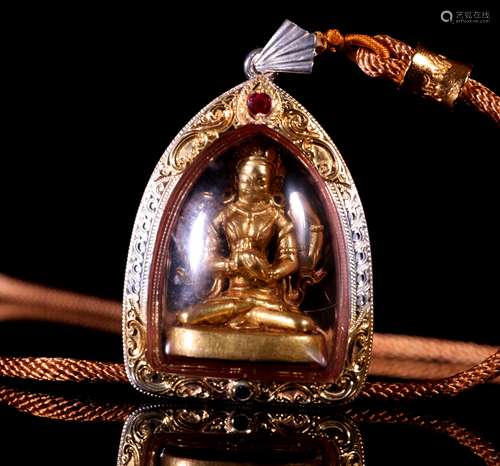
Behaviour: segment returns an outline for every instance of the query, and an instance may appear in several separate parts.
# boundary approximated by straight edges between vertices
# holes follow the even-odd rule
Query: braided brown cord
[[[467,369],[481,361],[487,358],[498,349],[494,346],[424,337],[404,335],[384,334],[377,333],[374,338],[373,359],[369,372],[370,375],[408,379],[436,379],[443,378]],[[496,378],[490,382],[500,383],[500,378]]]
[[[57,420],[83,422],[124,422],[127,418],[137,407],[133,404],[116,404],[81,400],[41,393],[35,393],[8,387],[0,387],[0,401],[19,411],[39,417]],[[370,409],[365,410],[351,409],[347,413],[352,420],[359,423],[376,423],[407,424],[429,429],[449,436],[481,458],[488,465],[497,465],[499,460],[499,454],[492,444],[460,425],[452,421],[429,416],[414,415],[401,411],[376,410]]]
[[[488,357],[498,349],[494,346],[482,345],[474,343],[447,340],[434,338],[391,334],[383,334],[377,333],[374,339],[374,345],[373,350],[378,358],[394,358],[400,360],[422,361],[463,364],[471,366]]]
[[[352,50],[347,51],[347,55],[354,61],[355,61],[361,70],[370,77],[374,77],[388,79],[399,85],[402,81],[410,64],[414,51],[410,46],[387,35],[377,35],[373,37],[385,46],[389,50],[390,58],[385,58],[370,51],[362,47]]]
[[[374,363],[370,369],[370,375],[417,379],[443,376],[470,366],[485,358],[495,350],[492,346],[408,336],[375,334],[374,341]],[[118,332],[120,320],[120,305],[116,302],[34,285],[0,275],[0,319],[17,318],[43,319],[82,325],[97,329]],[[127,382],[124,366],[119,363],[101,362],[63,358],[31,357],[0,357],[0,376],[14,378],[46,381],[95,382]],[[498,352],[484,362],[455,376],[434,382],[416,383],[368,383],[361,395],[368,398],[397,399],[424,398],[437,395],[447,396],[456,394],[477,384],[492,380],[499,375],[498,364]]]
[[[120,363],[102,362],[64,358],[34,357],[0,357],[0,377],[45,381],[76,382],[127,382],[124,366]],[[371,375],[412,379],[435,379],[446,376],[451,373],[461,371],[467,367],[467,362],[450,363],[445,362],[410,360],[400,359],[392,357],[375,356],[370,371]],[[387,388],[382,392],[379,386],[377,397],[388,398]],[[500,378],[494,380],[495,374],[491,380],[500,384]],[[411,384],[404,383],[399,385],[410,386]]]
[[[40,393],[34,393],[27,391],[6,387],[0,387],[0,400],[9,406],[25,413],[40,417],[61,420],[83,422],[102,422],[125,421],[127,417],[136,407],[131,404],[124,404],[120,405],[112,403],[85,402],[80,400]]]
[[[122,382],[126,382],[127,378],[123,364],[73,359],[69,358],[25,357],[0,357],[0,376],[12,378],[45,381],[74,382],[105,382],[109,383]]]
[[[0,274],[0,320],[17,319],[37,319],[76,325],[103,331],[119,333],[121,328],[120,305],[114,301],[51,288],[29,283]]]
[[[36,380],[54,381],[91,382],[126,382],[127,378],[123,364],[70,359],[64,358],[8,358],[2,357],[0,361],[0,376]],[[478,365],[453,376],[440,380],[421,383],[393,383],[371,382],[366,383],[360,395],[361,397],[371,399],[396,400],[410,400],[450,396],[455,396],[464,391],[500,376],[500,351],[497,352]]]
[[[455,396],[464,391],[493,379],[500,375],[500,350],[499,350],[484,361],[469,369],[441,380],[416,383],[393,383],[371,382],[366,383],[361,393],[362,397],[371,399],[394,400],[410,400],[449,396]]]
[[[373,359],[369,369],[369,376],[374,376],[388,378],[392,378],[412,380],[432,380],[441,379],[465,370],[471,366],[470,364],[456,363],[448,363],[429,361],[409,360],[377,357]],[[500,376],[488,382],[494,384],[500,384]]]
[[[374,410],[368,409],[363,411],[351,410],[348,413],[355,422],[364,423],[378,423],[401,424],[413,425],[429,429],[446,435],[452,438],[460,444],[467,448],[484,461],[486,465],[498,466],[500,459],[500,454],[491,443],[483,439],[478,435],[453,421],[441,419],[433,416],[412,415],[403,411]]]
[[[500,99],[495,93],[485,86],[477,81],[469,78],[462,89],[461,98],[474,108],[477,110],[490,116],[498,123],[500,123]]]
[[[343,50],[350,59],[354,61],[365,74],[371,77],[388,79],[398,85],[401,84],[409,67],[415,50],[408,45],[387,35],[364,36],[365,42],[349,40],[350,36],[363,37],[362,35],[354,35],[350,34],[343,36],[335,29],[322,33],[316,33],[320,44],[319,51],[327,50],[332,51]],[[500,97],[485,86],[470,78],[463,87],[459,98],[471,106],[476,110],[489,116],[498,124],[500,124]],[[377,41],[380,47],[375,47],[368,39]]]
[[[121,303],[31,284],[0,275],[0,320],[44,320],[81,326],[118,333],[121,329]],[[391,377],[420,379],[424,377],[431,378],[443,377],[467,368],[486,358],[497,349],[492,346],[414,336],[375,333],[373,353],[374,361],[370,369],[371,374]],[[14,362],[6,359],[6,365]]]

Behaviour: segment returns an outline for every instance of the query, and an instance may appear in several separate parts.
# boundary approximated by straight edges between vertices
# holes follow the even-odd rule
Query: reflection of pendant
[[[128,376],[137,389],[151,394],[205,398],[312,403],[346,401],[356,396],[365,380],[371,352],[372,324],[372,287],[370,247],[363,211],[353,181],[336,147],[314,118],[297,102],[260,72],[272,50],[268,47],[251,55],[249,80],[217,98],[190,121],[169,146],[154,171],[144,195],[134,227],[127,266],[124,301],[124,351]],[[299,71],[305,71],[304,44],[314,46],[313,36],[287,21],[269,44],[294,44],[299,51]]]
[[[297,413],[255,410],[216,409],[208,407],[189,408],[164,405],[139,409],[128,417],[122,431],[117,464],[132,466],[147,464],[181,466],[212,466],[261,465],[265,464],[306,466],[311,465],[364,465],[363,441],[359,427],[346,416],[338,413]]]

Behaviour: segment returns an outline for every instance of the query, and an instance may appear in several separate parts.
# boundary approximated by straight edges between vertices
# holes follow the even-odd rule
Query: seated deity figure
[[[275,145],[253,139],[241,145],[236,154],[233,186],[228,197],[210,223],[206,240],[206,267],[212,278],[212,285],[206,297],[199,302],[177,312],[177,321],[180,326],[207,326],[219,328],[256,330],[274,333],[317,334],[322,332],[313,319],[300,310],[300,303],[303,298],[306,285],[319,282],[325,273],[314,269],[321,253],[323,230],[317,216],[306,203],[309,216],[308,242],[306,246],[299,244],[292,211],[285,204],[283,190],[285,173],[279,152]]]

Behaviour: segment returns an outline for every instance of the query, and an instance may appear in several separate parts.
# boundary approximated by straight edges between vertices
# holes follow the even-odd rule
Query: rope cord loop
[[[361,71],[370,77],[386,79],[392,81],[399,87],[404,83],[405,77],[412,64],[413,59],[418,50],[403,42],[386,35],[378,35],[372,36],[361,34],[348,34],[344,35],[336,29],[331,29],[325,32],[316,32],[317,46],[317,52],[342,52],[358,66]],[[488,116],[498,125],[500,125],[500,97],[484,85],[469,77],[462,84],[456,100],[465,102],[475,110]],[[426,95],[425,85],[418,94]]]
[[[20,412],[47,419],[75,422],[114,422],[123,423],[139,408],[140,404],[87,400],[46,393],[39,393],[6,386],[0,386],[0,402]],[[475,432],[457,423],[451,419],[445,419],[430,415],[417,414],[401,410],[369,408],[367,409],[349,408],[346,414],[355,422],[359,424],[383,424],[412,425],[446,435],[467,449],[473,454],[482,459],[487,465],[496,466],[500,459],[500,454],[492,443]]]
[[[112,332],[120,331],[120,304],[107,300],[84,296],[29,284],[0,275],[0,319],[39,319],[67,323]],[[324,33],[316,31],[317,53],[343,51],[368,76],[390,80],[399,86],[404,80],[415,54],[415,49],[406,44],[387,35],[342,34],[338,29],[331,29]],[[0,376],[36,380],[84,382],[127,382],[123,364],[60,358],[29,357],[25,358],[0,357]],[[442,379],[417,383],[394,383],[368,382],[361,393],[361,397],[396,400],[428,398],[438,396],[454,396],[479,384],[494,380],[500,375],[500,352],[497,351],[482,362],[453,376]],[[376,358],[374,364],[381,375],[414,378],[422,378],[422,363],[426,372],[431,362],[425,360],[425,343],[420,348],[420,353],[409,359],[400,353],[395,353]],[[500,125],[500,97],[475,79],[467,79],[460,90],[459,99],[464,101],[476,110],[487,115]],[[442,367],[456,367],[457,360],[439,361]],[[394,343],[395,336],[386,335],[384,343]],[[376,335],[375,340],[383,341],[384,335]],[[451,342],[442,342],[445,346]]]
[[[359,396],[370,399],[397,400],[410,400],[457,395],[480,384],[500,381],[500,349],[491,346],[404,335],[374,334],[374,360],[370,370],[371,375],[415,380],[425,379],[421,382],[367,382]],[[0,320],[25,319],[59,322],[115,333],[120,333],[121,305],[116,302],[27,283],[0,274]],[[128,381],[123,363],[81,360],[68,358],[34,357],[5,357],[0,357],[0,377],[43,381],[109,383],[125,383]],[[459,369],[458,373],[450,377],[445,376]],[[425,380],[433,376],[436,380]]]

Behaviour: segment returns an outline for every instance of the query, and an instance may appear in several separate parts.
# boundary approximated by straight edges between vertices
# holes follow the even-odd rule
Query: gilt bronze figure
[[[199,354],[199,346],[211,346],[210,350],[201,352],[211,358],[214,346],[225,345],[218,340],[230,340],[234,350],[241,346],[243,330],[247,336],[256,355],[270,353],[265,358],[309,360],[307,346],[312,344],[317,350],[313,359],[322,359],[323,341],[322,331],[312,318],[301,311],[299,305],[303,298],[306,285],[323,279],[324,271],[314,269],[320,257],[323,240],[323,226],[303,196],[294,192],[289,202],[285,202],[282,188],[285,171],[276,145],[253,140],[242,145],[237,152],[232,192],[220,210],[209,224],[205,256],[206,269],[213,277],[213,285],[204,300],[177,312],[177,324],[169,349],[186,354],[185,342],[180,350],[174,338],[194,343],[188,352]],[[294,346],[291,340],[279,349],[271,347],[280,335],[282,341],[290,335],[302,343]],[[221,347],[220,357],[232,359],[231,352]],[[228,255],[221,253],[223,241],[227,244]]]

